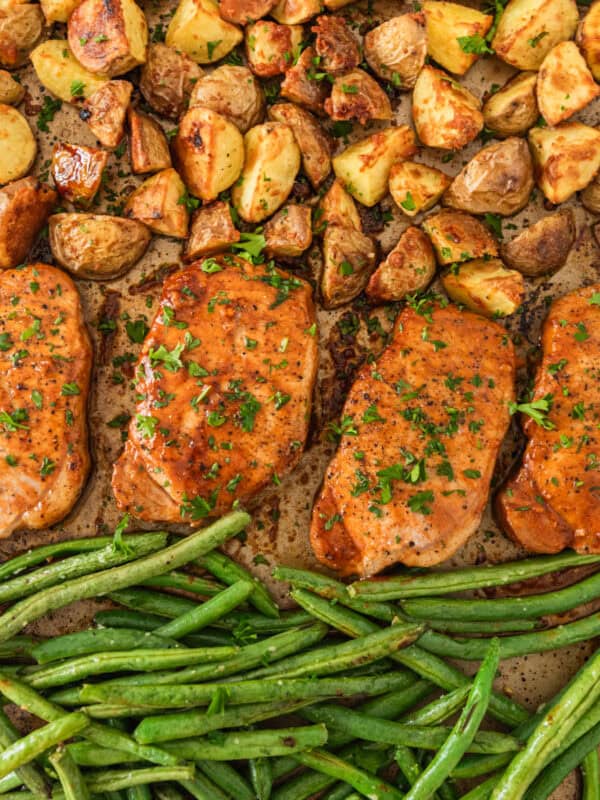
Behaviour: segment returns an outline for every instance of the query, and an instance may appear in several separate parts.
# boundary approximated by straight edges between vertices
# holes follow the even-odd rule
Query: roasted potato
[[[0,103],[8,105],[19,105],[25,94],[25,88],[11,76],[10,73],[4,70],[0,70]]]
[[[192,92],[190,100],[190,107],[203,106],[219,113],[235,125],[243,133],[263,120],[265,111],[265,99],[262,89],[248,68],[241,66],[224,65],[217,68],[196,83]]]
[[[186,242],[183,253],[183,261],[190,262],[202,257],[213,255],[228,249],[233,244],[239,241],[240,234],[233,224],[229,205],[222,201],[217,201],[209,205],[200,208],[193,213],[189,237]]]
[[[300,25],[308,21],[322,10],[322,5],[320,0],[279,0],[270,12],[272,17],[278,22],[282,24],[293,25]]]
[[[143,255],[151,240],[150,230],[143,224],[135,220],[101,214],[83,213],[58,213],[49,218],[49,233],[50,245],[54,259],[61,266],[77,276],[94,280],[104,280],[114,278],[122,274],[132,267]]]
[[[319,62],[319,69],[324,71],[331,75],[343,74],[357,67],[361,61],[360,49],[357,41],[343,17],[334,15],[323,15],[316,18],[316,24],[311,27],[311,31],[315,34],[315,48]]]
[[[399,15],[386,21],[369,31],[364,38],[364,53],[369,66],[380,78],[404,89],[413,89],[420,72],[424,65],[427,53],[427,42],[424,15],[421,13]]]
[[[335,11],[347,5],[354,0],[324,0],[324,4],[326,9],[333,11]]]
[[[600,2],[595,0],[580,23],[578,27],[576,40],[595,79],[600,81]]]
[[[132,84],[127,81],[119,80],[112,80],[105,83],[85,101],[80,112],[80,118],[86,122],[92,132],[103,146],[110,148],[114,148],[118,146],[125,133],[125,120],[133,88]]]
[[[316,70],[315,65],[317,57],[315,51],[312,47],[307,47],[301,54],[296,63],[287,70],[280,88],[281,97],[303,106],[317,114],[323,114],[324,102],[329,93],[328,82],[324,79],[325,74]]]
[[[529,141],[533,157],[537,184],[546,197],[551,203],[558,204],[567,200],[576,192],[586,187],[594,177],[600,167],[600,132],[595,128],[576,122],[567,122],[556,128],[535,127],[529,133]]]
[[[194,87],[203,75],[202,69],[186,55],[162,43],[150,44],[147,53],[147,60],[141,70],[139,88],[144,98],[154,111],[165,117],[176,119],[186,110]]]
[[[479,57],[476,45],[484,40],[492,25],[494,17],[460,4],[441,0],[426,0],[422,6],[426,21],[427,49],[429,56],[443,68],[454,74],[464,75]]]
[[[392,165],[389,180],[389,190],[395,202],[408,217],[415,217],[418,213],[428,210],[434,206],[451,183],[451,178],[439,170],[423,164],[409,161],[401,161]]]
[[[533,72],[525,72],[518,74],[507,82],[498,92],[489,96],[483,106],[483,114],[485,126],[499,136],[504,137],[523,135],[535,124],[539,116],[536,93],[537,73]]]
[[[323,236],[323,269],[321,281],[321,291],[323,306],[328,309],[333,309],[351,301],[365,288],[375,265],[376,249],[370,237],[353,228],[334,225],[328,225]]]
[[[9,184],[0,189],[0,268],[13,268],[24,262],[38,235],[44,226],[57,200],[57,193],[47,185],[32,177],[26,177]]]
[[[315,214],[316,232],[323,232],[329,224],[341,227],[349,227],[362,232],[362,225],[359,213],[352,197],[344,188],[340,180],[336,179],[322,198]]]
[[[492,48],[499,57],[509,64],[521,70],[537,70],[548,52],[559,42],[571,39],[576,30],[579,18],[578,10],[575,0],[510,0],[501,17],[492,42]]]
[[[312,242],[311,209],[307,206],[296,204],[289,204],[280,209],[264,226],[264,235],[266,242],[265,252],[269,258],[291,258],[301,256],[310,246]]]
[[[554,126],[566,120],[589,104],[599,94],[600,90],[576,44],[570,40],[558,44],[547,54],[539,70],[537,81],[537,100],[540,112],[549,125]]]
[[[292,103],[279,103],[269,107],[269,119],[286,124],[291,128],[301,153],[303,170],[316,190],[331,172],[331,159],[332,143],[316,118],[308,111]]]
[[[525,294],[524,280],[520,272],[506,268],[500,259],[478,259],[461,264],[448,272],[442,277],[442,283],[446,292],[452,300],[483,316],[492,318],[509,316],[517,310],[523,301]]]
[[[37,146],[35,138],[26,119],[18,110],[8,105],[0,104],[0,140],[2,144],[0,151],[0,185],[22,178],[27,173],[33,164],[37,151]]]
[[[530,277],[535,277],[556,271],[564,265],[575,240],[576,230],[574,216],[571,209],[564,209],[556,213],[546,216],[524,229],[514,239],[501,245],[501,258],[507,265]]]
[[[372,275],[366,288],[366,293],[370,300],[377,302],[390,302],[402,300],[406,295],[424,290],[434,277],[436,269],[436,262],[430,239],[418,228],[411,226],[404,231],[396,245]]]
[[[268,14],[275,4],[276,0],[219,0],[219,11],[221,16],[227,21],[242,26],[262,18]]]
[[[483,117],[479,100],[466,89],[444,72],[426,64],[420,72],[414,88],[412,102],[412,113],[418,137],[427,146],[451,150],[458,150],[464,147],[476,137],[483,127]]]
[[[40,0],[40,5],[47,24],[50,25],[55,22],[66,23],[71,13],[79,4],[80,0]]]
[[[593,214],[600,214],[600,174],[597,174],[581,193],[581,200],[584,207]]]
[[[498,249],[497,244],[489,229],[476,218],[463,212],[448,210],[443,210],[423,220],[422,227],[431,239],[438,262],[443,265],[467,261],[471,259],[479,259],[498,255]]]
[[[244,140],[238,128],[221,115],[209,109],[198,106],[190,109],[182,118],[173,141],[173,155],[178,169],[184,182],[191,193],[205,202],[215,200],[220,193],[230,187],[239,178],[244,162]]]
[[[373,206],[383,198],[388,190],[388,184],[391,167],[394,162],[410,157],[417,151],[413,132],[407,125],[390,127],[366,137],[352,144],[333,159],[333,166],[336,176],[342,180],[347,191],[357,200],[366,206]]]
[[[515,137],[511,137],[500,142],[490,144],[480,150],[454,179],[443,197],[443,203],[453,208],[475,214],[493,213],[508,216],[515,214],[526,206],[534,187],[533,164],[526,140]]]
[[[69,103],[78,103],[91,96],[107,82],[106,78],[92,73],[85,69],[75,58],[69,48],[67,41],[63,40],[46,40],[37,46],[30,55],[31,60],[40,83],[49,91],[62,100]]]
[[[58,144],[54,146],[52,155],[51,172],[55,185],[61,197],[73,203],[84,205],[89,205],[97,193],[101,185],[103,172],[106,167],[108,159],[108,154],[105,150],[78,145]]]
[[[124,217],[136,219],[147,225],[150,230],[156,233],[183,239],[187,237],[189,218],[187,207],[183,201],[186,195],[186,188],[175,169],[169,168],[153,175],[142,183],[128,198],[123,211]]]
[[[128,111],[128,118],[130,134],[129,142],[132,170],[134,174],[140,174],[159,171],[171,167],[171,160],[168,142],[161,126],[153,119],[137,110],[130,107]]]
[[[357,68],[339,77],[335,78],[330,96],[324,103],[325,112],[334,120],[356,119],[363,125],[372,120],[389,120],[392,116],[391,104],[387,95],[375,80],[363,70]]]
[[[231,195],[233,204],[244,221],[257,223],[262,221],[272,214],[287,200],[300,166],[300,151],[290,127],[279,122],[268,122],[250,129],[245,136],[245,160],[243,170],[239,180],[233,187]]]
[[[165,40],[166,45],[186,54],[194,61],[201,64],[212,63],[225,57],[243,38],[241,31],[237,27],[221,18],[216,0],[181,0],[168,28]]]
[[[17,68],[26,62],[30,52],[35,46],[41,37],[44,21],[44,17],[39,5],[22,3],[20,4],[8,5],[0,7],[0,66],[7,68]]]
[[[303,38],[303,32],[300,26],[281,25],[271,21],[259,21],[247,26],[245,30],[245,46],[249,67],[257,75],[261,77],[270,77],[282,74],[293,64]]]

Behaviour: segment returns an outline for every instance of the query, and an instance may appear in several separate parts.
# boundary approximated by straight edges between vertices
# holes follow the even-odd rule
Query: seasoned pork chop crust
[[[396,322],[392,340],[376,363],[363,366],[347,398],[341,423],[342,435],[338,450],[329,466],[312,518],[311,541],[315,554],[324,564],[344,574],[371,575],[398,561],[410,566],[429,566],[441,562],[455,552],[477,528],[487,500],[497,451],[509,424],[508,403],[513,399],[515,362],[513,346],[502,326],[459,308],[422,301],[414,308],[404,308]]]
[[[536,376],[532,401],[546,399],[550,409],[540,425],[532,417],[525,417],[523,428],[528,441],[520,468],[497,495],[495,507],[500,524],[512,538],[529,550],[541,553],[555,553],[568,546],[582,552],[600,552],[600,283],[570,293],[554,302],[545,321],[542,336],[543,357]]]
[[[227,256],[198,261],[165,281],[159,309],[145,341],[137,368],[139,402],[129,428],[129,440],[113,471],[113,488],[119,507],[141,519],[191,522],[228,510],[237,499],[246,502],[298,462],[307,434],[317,363],[317,343],[315,315],[310,286],[290,274]]]
[[[92,349],[84,321],[79,295],[71,279],[60,270],[45,264],[36,264],[20,269],[0,271],[0,538],[8,536],[17,529],[42,529],[63,518],[73,507],[87,478],[89,467],[86,414],[92,358]]]

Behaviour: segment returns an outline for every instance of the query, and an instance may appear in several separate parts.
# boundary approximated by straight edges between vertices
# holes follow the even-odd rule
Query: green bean
[[[104,767],[127,763],[135,763],[142,760],[124,751],[100,747],[87,741],[78,741],[67,745],[67,750],[74,761],[78,766],[99,768]]]
[[[488,800],[492,791],[498,780],[497,776],[492,776],[469,792],[465,795],[462,796],[460,800]]]
[[[379,777],[356,767],[352,764],[326,751],[316,749],[306,753],[297,754],[297,760],[302,764],[336,779],[341,780],[351,785],[359,792],[372,800],[403,800],[403,794]]]
[[[201,760],[213,760],[222,761],[266,757],[295,753],[325,744],[327,740],[327,729],[323,724],[302,727],[273,729],[275,730],[263,729],[222,734],[217,741],[212,741],[207,737],[190,739],[166,743],[164,746],[167,751],[183,759],[194,761]]]
[[[198,760],[196,763],[205,775],[228,794],[237,800],[256,800],[254,792],[248,783],[235,769],[225,762],[216,761]]]
[[[466,756],[452,772],[452,777],[456,779],[469,779],[482,776],[498,770],[506,766],[512,759],[512,754],[508,753],[502,754],[495,754],[475,756]]]
[[[113,609],[109,610],[97,612],[94,617],[95,624],[110,628],[124,628],[142,631],[151,632],[164,624],[164,618],[158,615],[143,613],[135,611],[122,609]]]
[[[39,640],[33,638],[28,636],[17,636],[7,641],[0,643],[0,660],[10,660],[24,656],[31,657],[32,652],[39,643]]]
[[[248,581],[238,581],[209,600],[161,627],[156,631],[157,635],[175,639],[179,639],[189,634],[208,626],[217,621],[242,603],[253,592],[253,584]]]
[[[12,790],[20,787],[24,784],[17,772],[13,772],[0,779],[0,794],[3,795]],[[47,795],[41,792],[39,796],[43,797]]]
[[[31,653],[37,662],[42,665],[55,661],[97,653],[131,650],[168,648],[180,646],[177,642],[146,632],[115,628],[93,629],[64,635],[49,639],[33,647]]]
[[[324,794],[321,800],[346,800],[349,798],[356,798],[360,800],[360,795],[354,792],[353,788],[347,784],[339,783],[329,791]]]
[[[250,776],[252,784],[257,800],[270,800],[272,791],[273,781],[271,763],[270,759],[262,758],[260,759],[251,759],[249,763]]]
[[[157,799],[158,800],[184,800],[183,796],[179,790],[169,784],[159,784],[154,787],[154,793]]]
[[[272,796],[272,800],[307,800],[318,794],[324,790],[333,786],[338,782],[335,778],[313,770],[310,770],[294,776],[283,784],[275,788]],[[294,766],[296,769],[301,765],[294,759]]]
[[[199,595],[203,597],[210,597],[217,594],[227,587],[225,585],[194,574],[174,571],[166,574],[153,577],[141,582],[141,586],[152,588],[172,589]]]
[[[532,631],[546,627],[542,621],[523,619],[525,620],[516,620],[512,619],[482,622],[478,621],[468,621],[448,619],[443,621],[437,620],[427,620],[428,628],[436,631],[463,634],[484,634],[490,636],[500,633],[524,631]],[[413,622],[422,621],[417,618],[407,615],[407,619]]]
[[[127,789],[127,800],[152,800],[152,793],[148,785],[143,784],[138,786],[132,787]]]
[[[412,750],[407,746],[401,745],[396,748],[395,755],[395,760],[402,774],[410,786],[414,785],[421,774],[421,769],[418,761]]]
[[[43,773],[34,762],[22,765],[16,772],[19,783],[18,785],[23,784],[36,795],[43,796],[47,795],[47,781]],[[9,719],[0,707],[0,750],[4,750],[14,744],[19,740],[19,735]]]
[[[413,724],[423,726],[436,725],[442,722],[452,715],[462,707],[470,691],[470,685],[465,685],[447,694],[443,695],[424,707],[405,715],[401,720],[404,724]]]
[[[202,773],[197,773],[196,778],[192,781],[181,781],[180,783],[188,793],[198,800],[231,800],[228,796]]]
[[[240,580],[251,580],[254,585],[254,591],[248,600],[260,613],[268,617],[277,618],[279,614],[279,609],[264,585],[240,565],[221,552],[215,550],[196,559],[198,564],[224,583],[230,585]]]
[[[582,764],[583,788],[582,800],[600,800],[600,765],[597,746],[583,759]]]
[[[78,767],[66,748],[60,747],[48,758],[57,774],[61,784],[66,800],[90,800],[91,796],[86,783]]]
[[[89,789],[93,792],[100,793],[110,791],[117,791],[135,786],[170,781],[178,781],[193,780],[195,776],[195,767],[189,766],[153,767],[129,770],[101,771],[95,773],[90,773],[86,778]]]

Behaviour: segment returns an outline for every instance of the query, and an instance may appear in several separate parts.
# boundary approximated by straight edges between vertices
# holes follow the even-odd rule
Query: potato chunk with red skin
[[[291,258],[301,256],[310,246],[312,242],[311,208],[297,204],[289,204],[278,211],[264,226],[264,234],[266,241],[265,251],[268,257],[275,258]]]
[[[419,228],[412,226],[404,231],[397,244],[372,275],[366,288],[366,293],[370,300],[377,302],[388,302],[399,301],[409,294],[424,290],[433,278],[436,270],[436,260],[430,240]]]
[[[327,80],[317,79],[318,72],[315,67],[316,51],[310,46],[303,51],[295,64],[287,69],[280,90],[281,96],[310,110],[319,115],[324,114],[323,107],[329,92]]]
[[[203,74],[203,69],[184,53],[178,51],[160,42],[151,44],[148,49],[146,62],[141,69],[139,87],[141,93],[146,101],[155,112],[171,119],[177,119],[186,110],[192,90]]]
[[[276,0],[219,0],[219,13],[226,21],[243,26],[251,22],[254,22],[266,16],[275,5]]]
[[[331,172],[331,154],[333,147],[330,137],[326,134],[319,122],[309,111],[291,103],[277,103],[269,108],[269,119],[286,124],[291,128],[301,152],[303,170],[316,190]]]
[[[374,28],[367,33],[364,40],[364,51],[366,60],[370,67],[380,78],[404,89],[412,89],[426,60],[427,50],[427,41],[425,27],[425,18],[421,12],[393,17]]]
[[[128,115],[130,134],[129,142],[132,167],[134,174],[141,174],[160,171],[171,166],[171,160],[169,148],[166,137],[160,125],[150,117],[130,107]]]
[[[243,133],[263,120],[265,108],[265,99],[261,86],[248,68],[241,66],[221,65],[196,83],[192,92],[190,100],[190,108],[197,106],[203,106],[222,115],[231,122]]]
[[[57,193],[50,187],[30,176],[10,183],[0,189],[0,268],[13,268],[25,262],[27,256],[57,201]]]
[[[110,148],[116,148],[124,136],[125,130],[125,119],[133,88],[132,84],[127,81],[115,80],[104,84],[86,100],[80,112],[80,118],[87,123],[92,132],[103,146]]]
[[[185,186],[175,169],[169,168],[153,175],[142,183],[128,198],[125,204],[123,212],[125,217],[136,219],[144,223],[155,233],[182,239],[187,237],[189,217],[186,205],[180,202],[181,198],[185,195]]]
[[[334,225],[328,225],[323,236],[323,272],[321,280],[321,292],[324,307],[328,309],[336,308],[351,301],[365,288],[375,265],[376,253],[375,245],[370,237],[353,228]]]
[[[240,234],[233,224],[229,205],[222,201],[217,201],[209,205],[201,207],[193,214],[189,237],[186,242],[183,253],[183,261],[190,262],[202,257],[214,255],[226,250],[240,239]]]
[[[51,173],[59,194],[69,202],[87,205],[93,200],[101,185],[102,175],[108,160],[108,153],[104,150],[77,145],[61,144],[54,147],[52,157]]]
[[[389,99],[376,81],[363,70],[356,69],[335,79],[330,97],[324,103],[325,110],[333,120],[342,120],[357,119],[363,126],[370,120],[389,120],[392,116],[392,111]]]
[[[463,212],[450,210],[443,210],[438,213],[427,217],[422,224],[423,229],[431,239],[439,264],[444,265],[498,255],[498,245],[488,228],[477,218]]]
[[[537,101],[541,115],[549,125],[554,126],[566,120],[585,107],[600,94],[600,88],[597,84],[577,46],[573,41],[558,43],[548,54],[539,69],[537,81]]]
[[[343,17],[334,15],[322,15],[316,18],[316,24],[312,26],[311,31],[316,34],[315,47],[317,55],[320,59],[319,68],[332,75],[342,74],[356,68],[360,64],[361,58],[359,46],[347,23]]]
[[[282,25],[271,21],[260,21],[247,26],[245,30],[245,49],[250,69],[257,75],[264,78],[271,77],[282,74],[292,65],[302,39],[303,34],[301,26]]]

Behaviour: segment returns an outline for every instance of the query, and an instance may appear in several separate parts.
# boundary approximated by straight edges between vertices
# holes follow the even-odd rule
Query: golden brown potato
[[[134,174],[142,174],[162,170],[171,166],[171,160],[168,142],[161,126],[153,119],[130,107],[128,111],[128,116],[130,135],[129,141],[132,170]]]
[[[357,200],[366,206],[373,206],[383,198],[388,190],[388,184],[391,167],[394,162],[410,157],[417,151],[413,132],[407,125],[390,127],[371,135],[352,144],[333,159],[333,166],[336,176],[342,180],[347,191]]]
[[[104,84],[86,100],[80,112],[80,118],[86,122],[92,132],[103,146],[110,148],[116,148],[124,136],[125,130],[125,119],[133,88],[132,84],[127,81],[113,80]]]
[[[327,10],[335,11],[347,5],[354,0],[324,0],[324,5]]]
[[[328,225],[323,236],[323,271],[321,281],[321,291],[323,306],[328,309],[336,308],[354,299],[366,286],[375,264],[376,249],[371,238],[356,229],[335,225]]]
[[[574,216],[571,209],[564,209],[554,214],[548,215],[524,229],[514,238],[509,242],[502,244],[501,249],[502,260],[510,267],[516,269],[527,276],[535,277],[556,271],[565,264],[570,251],[575,241],[576,230]]]
[[[69,202],[89,205],[99,190],[102,180],[102,175],[108,160],[108,153],[104,150],[77,145],[63,144],[54,145],[52,156],[51,174],[59,194]]]
[[[305,107],[316,114],[323,114],[324,102],[329,92],[328,83],[325,79],[325,73],[318,71],[315,67],[316,52],[311,46],[303,50],[295,65],[288,68],[280,88],[280,96]]]
[[[235,125],[243,133],[263,120],[265,111],[265,101],[264,94],[259,84],[247,67],[224,65],[217,68],[196,83],[192,92],[190,100],[190,107],[203,106],[219,113]]]
[[[173,141],[173,155],[179,171],[187,187],[192,194],[206,202],[216,199],[219,194],[230,187],[239,178],[244,162],[244,140],[238,129],[224,117],[209,109],[197,106],[189,110],[182,118]]]
[[[311,27],[311,31],[316,35],[315,48],[319,61],[319,71],[324,71],[331,75],[337,75],[345,73],[355,68],[360,64],[361,58],[360,49],[357,41],[343,17],[334,15],[323,15],[316,18],[316,24]]]
[[[201,68],[186,55],[162,43],[151,44],[148,49],[146,62],[142,68],[140,77],[139,88],[144,98],[154,111],[165,117],[176,119],[186,110],[195,84],[201,79],[203,72]]]
[[[142,183],[128,198],[123,211],[125,217],[136,219],[147,225],[149,229],[155,233],[182,239],[187,237],[189,218],[187,207],[184,201],[186,194],[186,188],[175,169],[169,168],[153,175]]]
[[[147,248],[151,239],[151,234],[148,228],[136,220],[106,215],[86,213],[58,213],[49,218],[49,236],[52,253],[56,262],[72,273],[80,277],[96,280],[104,280],[114,278],[122,274],[132,267],[143,255]]]
[[[219,11],[222,18],[229,22],[242,26],[262,18],[268,14],[275,4],[276,0],[219,0]]]
[[[365,57],[370,67],[380,78],[404,89],[410,89],[414,87],[427,55],[427,40],[425,28],[425,18],[421,12],[393,17],[368,32],[364,40],[364,49]]]
[[[224,251],[240,240],[240,234],[233,224],[229,205],[222,201],[217,201],[209,205],[200,208],[193,214],[189,237],[186,242],[183,254],[183,260],[187,262],[193,261],[201,257],[210,256]]]
[[[577,122],[567,122],[556,128],[535,127],[529,133],[529,141],[533,157],[537,184],[546,197],[551,203],[558,204],[567,200],[576,192],[586,187],[594,177],[600,167],[600,132],[594,128]]]
[[[497,244],[489,229],[476,218],[463,212],[448,210],[444,210],[424,220],[422,227],[431,239],[439,264],[444,265],[498,255],[498,249]]]
[[[8,105],[0,104],[0,140],[2,144],[0,151],[0,185],[19,179],[27,173],[33,164],[37,151],[36,141],[26,119],[18,110]]]
[[[350,227],[362,233],[362,223],[355,203],[351,195],[346,192],[341,181],[336,179],[322,198],[315,214],[316,232],[322,232],[330,225],[335,225],[341,227]]]
[[[310,207],[296,204],[289,204],[280,209],[264,226],[264,234],[266,241],[265,252],[269,258],[291,258],[300,256],[310,247],[312,240],[311,211]]]
[[[308,21],[322,10],[322,6],[320,0],[279,0],[271,11],[271,16],[278,22],[282,24],[293,25],[300,25]]]
[[[66,23],[71,13],[79,4],[80,0],[40,0],[40,5],[47,24],[50,25],[55,22]]]
[[[47,185],[41,183],[32,177],[27,177],[0,188],[0,268],[14,268],[25,261],[57,200],[57,193]]]
[[[222,18],[216,0],[181,0],[168,28],[165,40],[166,45],[186,54],[194,61],[201,64],[212,63],[225,57],[243,38],[241,31],[236,27]]]
[[[506,137],[525,134],[535,123],[539,116],[536,93],[537,73],[533,72],[524,72],[518,74],[507,82],[499,91],[489,97],[484,104],[483,111],[485,126],[499,136]]]
[[[590,7],[578,27],[576,40],[595,79],[600,81],[600,2],[595,0]]]
[[[426,19],[427,49],[429,56],[443,68],[455,74],[464,75],[478,58],[477,46],[483,44],[495,17],[457,3],[440,0],[427,0],[423,4],[423,11]]]
[[[300,26],[281,25],[271,21],[259,21],[247,26],[245,30],[245,46],[249,67],[257,75],[261,77],[270,77],[284,73],[293,63],[299,51],[299,47],[303,37],[303,32]]]
[[[540,112],[549,125],[554,126],[567,119],[588,105],[600,92],[588,67],[576,44],[570,40],[558,44],[548,53],[539,70],[537,81],[537,100]]]
[[[395,202],[407,216],[412,217],[433,207],[438,201],[453,179],[439,170],[423,164],[409,161],[401,161],[392,165],[389,180],[389,190]]]
[[[581,193],[581,199],[582,203],[586,209],[594,214],[600,214],[600,176],[598,173]]]
[[[276,122],[268,122],[250,129],[245,136],[245,161],[240,179],[233,188],[231,195],[233,204],[244,221],[257,223],[262,221],[272,214],[287,200],[300,166],[300,151],[291,129],[287,125]]]
[[[316,118],[308,111],[292,103],[279,103],[269,107],[269,119],[286,124],[291,128],[301,152],[303,170],[309,179],[314,188],[317,189],[327,177],[331,171],[331,159],[332,143]]]
[[[335,78],[330,97],[325,101],[324,106],[326,113],[334,120],[341,120],[356,119],[363,125],[372,120],[389,120],[392,116],[391,104],[387,95],[375,80],[361,69],[355,69],[342,76]]]
[[[492,318],[509,316],[516,311],[523,301],[525,294],[524,280],[521,273],[506,268],[500,259],[477,259],[460,265],[445,274],[441,279],[445,290],[452,300],[465,306],[469,309],[484,316]]]
[[[35,47],[41,36],[44,22],[44,18],[39,5],[27,4],[15,4],[0,7],[0,66],[10,68],[17,68],[26,62],[30,52]]]
[[[511,137],[500,142],[490,144],[479,151],[454,179],[444,196],[443,203],[453,208],[475,214],[493,213],[508,216],[515,214],[526,206],[534,186],[533,165],[527,142],[523,139]]]
[[[521,70],[537,70],[548,52],[558,43],[572,38],[578,23],[579,15],[575,0],[511,0],[502,14],[492,42],[492,48],[501,59]]]
[[[0,103],[8,105],[19,105],[25,94],[25,88],[11,76],[10,73],[4,70],[0,70]]]
[[[404,231],[395,247],[372,275],[366,288],[366,293],[370,300],[377,302],[392,302],[402,300],[406,295],[424,290],[433,278],[436,270],[436,261],[430,240],[420,229],[412,226]]]
[[[49,91],[62,100],[69,103],[78,103],[91,96],[107,82],[106,78],[93,74],[80,65],[71,52],[65,40],[46,40],[37,46],[30,56],[31,60],[40,83]]]
[[[412,101],[412,114],[419,139],[427,146],[451,150],[460,150],[476,137],[483,127],[483,117],[479,100],[466,89],[441,70],[425,65],[421,71],[415,84]]]

